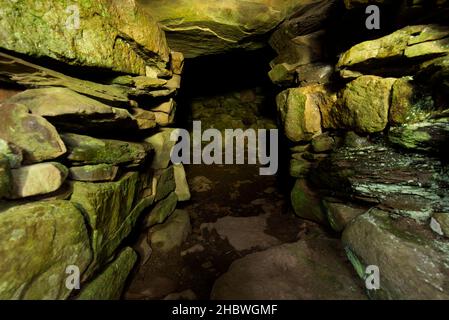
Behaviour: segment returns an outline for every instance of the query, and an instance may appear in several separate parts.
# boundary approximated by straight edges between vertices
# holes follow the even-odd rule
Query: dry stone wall
[[[412,25],[401,28],[399,23],[391,33],[356,44],[340,54],[336,61],[332,56],[332,51],[323,46],[322,38],[331,30],[314,28],[307,34],[288,33],[288,20],[273,35],[270,42],[279,55],[271,64],[270,79],[281,88],[277,100],[279,122],[290,147],[290,174],[295,180],[291,193],[291,205],[299,217],[315,221],[342,233],[342,240],[349,258],[363,281],[368,277],[365,271],[368,266],[378,266],[382,283],[380,290],[367,290],[371,298],[405,299],[432,299],[449,297],[449,288],[445,280],[448,276],[449,242],[446,225],[449,214],[449,186],[447,142],[449,138],[448,95],[449,27],[438,23]],[[366,1],[344,1],[346,9],[366,7]],[[405,15],[419,5],[405,3],[400,14]],[[447,10],[447,3],[441,2],[441,10]]]
[[[178,200],[188,200],[190,195],[182,166],[173,167],[170,158],[172,124],[176,108],[175,97],[180,85],[184,57],[181,53],[171,52],[166,43],[165,36],[153,18],[142,11],[134,1],[94,1],[78,3],[80,29],[67,28],[68,11],[64,2],[46,1],[2,2],[0,29],[4,30],[0,39],[0,116],[2,121],[0,131],[0,299],[119,299],[125,282],[138,257],[132,249],[124,246],[124,242],[133,231],[163,223],[175,210]],[[73,65],[90,74],[95,81],[83,80],[60,65]]]

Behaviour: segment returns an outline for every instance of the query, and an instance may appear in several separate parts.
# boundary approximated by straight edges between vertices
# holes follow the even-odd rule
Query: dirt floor
[[[294,216],[289,210],[288,202],[280,191],[276,176],[260,176],[258,166],[243,165],[223,166],[190,165],[185,167],[192,196],[190,202],[180,203],[180,208],[188,211],[191,218],[192,232],[181,248],[165,253],[153,250],[151,257],[146,264],[141,265],[133,277],[125,296],[126,299],[161,299],[172,293],[190,290],[190,296],[200,299],[208,299],[215,280],[227,270],[232,262],[250,253],[266,249],[275,245],[294,242],[300,239],[302,235],[319,228],[316,224],[302,220]]]

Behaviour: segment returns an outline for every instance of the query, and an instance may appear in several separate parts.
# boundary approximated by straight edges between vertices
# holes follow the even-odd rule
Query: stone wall
[[[170,160],[171,141],[170,137],[176,106],[174,98],[179,87],[183,65],[183,55],[169,50],[163,32],[152,18],[146,14],[132,1],[92,1],[79,3],[80,29],[67,28],[68,12],[63,2],[45,1],[8,2],[2,6],[0,28],[3,32],[0,38],[0,116],[2,123],[0,131],[0,299],[119,299],[126,280],[138,257],[124,242],[133,231],[163,223],[175,210],[178,200],[188,200],[189,194],[182,165],[175,170]],[[88,74],[91,81],[81,79],[78,74]],[[81,285],[76,287],[78,273]]]
[[[285,21],[273,35],[270,42],[279,55],[272,63],[269,77],[281,89],[277,99],[279,122],[290,145],[290,174],[295,180],[291,193],[292,208],[299,217],[315,221],[342,234],[342,240],[349,258],[362,279],[366,279],[365,268],[371,264],[380,268],[381,290],[369,290],[368,294],[374,298],[407,299],[436,299],[449,297],[449,288],[447,284],[449,253],[448,225],[449,209],[449,180],[447,143],[449,136],[448,97],[449,27],[437,24],[416,24],[401,28],[398,23],[394,32],[352,46],[349,50],[339,53],[338,61],[333,60],[331,51],[323,39],[335,30],[315,28],[308,34],[291,33],[290,21]],[[366,6],[366,1],[344,1],[347,9]],[[406,16],[418,6],[404,4],[399,15]],[[441,3],[442,10],[448,3]]]

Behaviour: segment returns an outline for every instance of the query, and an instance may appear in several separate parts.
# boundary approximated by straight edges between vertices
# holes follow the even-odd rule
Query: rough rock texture
[[[304,141],[309,141],[315,136],[321,134],[321,122],[320,105],[330,103],[324,93],[324,89],[319,86],[311,86],[309,87],[289,89],[280,93],[277,97],[277,102],[278,110],[284,128],[285,134],[292,142]]]
[[[132,165],[136,165],[140,164],[146,160],[150,146],[140,143],[128,142],[116,140],[104,139],[99,139],[87,136],[67,133],[61,135],[63,140],[67,146],[68,150],[67,159],[76,164],[101,164],[103,163],[115,165],[119,164]]]
[[[54,163],[43,163],[26,166],[16,169],[11,169],[12,183],[12,189],[10,194],[10,198],[15,199],[51,193],[58,190],[61,187],[68,175],[68,169],[61,164],[52,162]]]
[[[165,252],[168,252],[176,248],[181,246],[184,241],[186,240],[191,231],[190,217],[187,211],[181,210],[175,210],[171,216],[167,220],[164,224],[156,226],[152,228],[152,232],[149,237],[153,249],[158,250]]]
[[[416,70],[416,64],[412,65],[411,69],[406,72],[402,64],[409,65],[411,59],[429,59],[449,53],[449,28],[445,26],[431,25],[417,25],[415,26],[408,26],[382,38],[361,43],[353,47],[342,55],[337,65],[343,71],[347,69],[364,73],[381,75],[386,73],[393,74],[400,73],[404,75],[404,71],[409,74],[413,74]]]
[[[429,117],[434,109],[434,101],[428,90],[421,88],[413,82],[411,78],[405,77],[397,80],[394,84],[392,88],[391,105],[389,113],[389,120],[391,124],[398,125],[422,121]]]
[[[23,157],[22,150],[16,146],[12,143],[10,143],[2,139],[0,139],[0,154],[1,154],[6,157],[6,159],[8,162],[10,167],[13,168],[18,168],[22,165]]]
[[[171,192],[175,191],[176,185],[174,174],[174,168],[175,167],[171,166],[166,169],[161,169],[156,171],[153,177],[152,186],[153,193],[155,197],[155,201],[158,201],[168,196]]]
[[[234,217],[230,216],[218,219],[215,223],[202,224],[201,229],[204,230],[208,230],[209,232],[216,231],[221,238],[227,240],[232,247],[239,251],[251,250],[256,248],[265,249],[281,244],[278,239],[264,232],[267,227],[267,223],[268,215],[259,215],[261,216],[247,217]]]
[[[77,298],[77,300],[116,300],[120,299],[127,278],[137,259],[137,255],[129,246],[119,253],[118,257],[101,272],[96,278],[84,286],[80,294]]]
[[[337,104],[337,108],[331,111],[331,120],[336,128],[346,128],[361,132],[365,132],[370,133],[383,131],[387,125],[390,106],[391,89],[396,79],[392,78],[383,78],[372,76],[362,76],[349,83],[343,91]]]
[[[348,263],[342,256],[342,250],[337,240],[315,238],[274,247],[264,251],[248,255],[241,259],[235,261],[227,272],[216,281],[211,296],[215,300],[298,300],[321,299],[365,299],[362,288],[358,284]]]
[[[178,201],[186,201],[190,200],[191,196],[188,183],[187,184],[186,173],[184,167],[182,164],[178,164],[173,166],[174,168],[174,176],[176,185],[175,192],[178,198]]]
[[[0,153],[0,199],[1,199],[10,195],[11,190],[12,186],[12,179],[10,166],[9,162],[7,158],[4,154]]]
[[[380,210],[373,210],[357,218],[346,229],[343,235],[343,241],[348,250],[352,262],[357,270],[364,270],[364,266],[373,265],[378,266],[380,271],[380,290],[370,293],[374,297],[387,299],[448,299],[449,291],[447,280],[449,273],[449,242],[437,239],[427,226],[423,228],[410,219],[395,219],[387,213]]]
[[[119,167],[106,164],[100,164],[98,165],[92,165],[77,167],[71,167],[69,170],[70,179],[80,181],[85,181],[89,182],[98,181],[113,181],[117,176],[119,169]]]
[[[406,150],[430,153],[436,155],[440,155],[449,158],[449,153],[446,147],[449,135],[449,117],[447,116],[417,123],[405,125],[400,127],[392,127],[388,134],[389,141],[398,146]]]
[[[246,1],[226,0],[218,2],[214,0],[197,1],[177,0],[159,0],[155,1],[139,0],[147,8],[162,25],[167,35],[170,47],[183,53],[188,58],[209,54],[222,53],[229,50],[238,48],[251,49],[259,48],[265,45],[263,41],[259,40],[263,35],[267,34],[277,26],[288,16],[296,12],[301,13],[306,10],[316,10],[316,19],[321,22],[327,15],[327,8],[323,4],[327,2],[322,0],[280,1],[256,0]],[[296,22],[307,21],[310,17],[306,16]]]
[[[323,210],[320,203],[320,197],[311,189],[306,180],[302,179],[298,179],[295,184],[291,192],[291,200],[293,208],[296,214],[300,217],[318,222],[325,222],[326,218]]]
[[[327,189],[329,194],[334,194],[345,199],[357,199],[375,205],[381,204],[399,214],[412,217],[418,220],[427,220],[432,212],[444,212],[449,210],[448,191],[448,170],[445,164],[438,159],[418,154],[404,154],[393,149],[380,145],[375,145],[364,148],[341,148],[320,163],[317,169],[312,172],[312,180],[323,189]]]
[[[125,237],[130,233],[142,211],[153,203],[154,197],[143,197],[142,192],[146,183],[149,184],[145,175],[141,176],[135,172],[126,173],[118,182],[91,183],[85,182],[73,182],[73,193],[70,200],[84,210],[89,224],[92,231],[92,246],[95,259],[96,267],[106,260],[117,248]]]
[[[70,64],[109,69],[120,72],[145,75],[147,66],[153,66],[163,69],[169,58],[169,52],[164,36],[156,22],[149,15],[144,13],[133,0],[121,1],[78,1],[74,3],[67,1],[58,2],[50,1],[8,1],[3,3],[0,15],[0,28],[2,32],[0,39],[0,47],[9,50],[33,56],[53,58]]]
[[[0,107],[0,114],[3,124],[0,128],[0,138],[17,146],[23,149],[24,163],[29,164],[54,159],[62,155],[66,152],[66,148],[58,133],[52,124],[40,116],[30,114],[28,108],[22,105],[16,104],[2,104]]]
[[[172,132],[175,136],[178,129],[162,129],[161,132],[155,134],[149,138],[144,141],[149,142],[154,149],[154,158],[151,165],[152,169],[162,169],[167,168],[170,162],[171,158],[171,151],[173,147],[176,143],[176,141],[171,141],[170,136],[171,138]]]
[[[14,207],[0,213],[0,281],[0,299],[64,299],[68,297],[71,291],[65,285],[67,276],[66,268],[71,265],[77,266],[82,274],[91,261],[91,254],[88,235],[82,213],[72,204],[66,201],[46,201],[44,202],[36,202]]]
[[[160,224],[167,220],[168,217],[173,213],[176,208],[177,202],[178,200],[175,192],[173,192],[165,198],[158,202],[147,216],[146,216],[144,224],[145,227],[150,227],[155,225]]]
[[[330,225],[334,230],[338,232],[342,232],[349,223],[354,219],[368,210],[368,209],[342,203],[334,202],[327,200],[323,200],[323,205],[326,211],[327,216]]]
[[[103,131],[112,130],[118,127],[131,129],[137,127],[137,122],[127,110],[108,106],[95,100],[79,94],[66,88],[60,88],[54,87],[47,88],[27,90],[14,96],[7,103],[12,103],[23,104],[29,109],[32,114],[43,116],[58,127],[68,130],[77,130],[82,132],[97,129],[100,125]]]

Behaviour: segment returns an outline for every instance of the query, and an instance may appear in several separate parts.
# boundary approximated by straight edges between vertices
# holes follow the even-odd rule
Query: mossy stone
[[[91,261],[92,256],[90,247],[88,234],[83,215],[73,204],[67,201],[42,201],[16,206],[0,213],[0,299],[21,299],[44,300],[66,299],[72,291],[66,287],[66,280],[69,275],[65,272],[67,267],[73,265],[78,267],[81,274],[85,271]]]
[[[136,172],[129,172],[116,182],[91,183],[89,182],[73,182],[73,193],[70,200],[85,212],[89,225],[92,230],[91,239],[95,263],[90,269],[91,271],[100,266],[109,259],[125,237],[129,234],[134,226],[136,221],[144,209],[152,204],[154,199],[153,195],[145,198],[142,194],[144,186],[145,174],[141,175]]]
[[[149,15],[134,1],[119,2],[94,0],[73,2],[66,0],[56,2],[48,0],[36,1],[9,1],[2,4],[2,10],[0,14],[0,29],[2,33],[0,40],[0,47],[12,51],[32,56],[52,58],[76,66],[93,67],[125,73],[145,75],[147,65],[164,68],[169,60],[169,50],[163,33],[155,20]]]
[[[18,104],[5,104],[0,105],[0,117],[3,123],[0,127],[0,138],[22,149],[25,164],[31,164],[48,160],[54,159],[66,153],[66,148],[54,126],[42,117],[37,115],[30,114],[26,106]]]
[[[76,164],[107,164],[116,165],[120,164],[131,165],[137,165],[142,163],[147,159],[151,146],[147,144],[106,139],[99,139],[83,135],[69,133],[61,135],[68,149],[67,159]]]
[[[80,300],[118,300],[121,296],[128,276],[137,260],[137,255],[132,248],[127,247],[123,251],[119,253],[117,258],[112,262],[111,262],[97,277],[82,287],[80,295],[75,299]]]
[[[325,224],[328,223],[321,205],[320,197],[313,191],[309,187],[306,180],[302,179],[298,179],[295,184],[291,192],[291,200],[294,211],[296,215],[302,218],[314,221]]]

